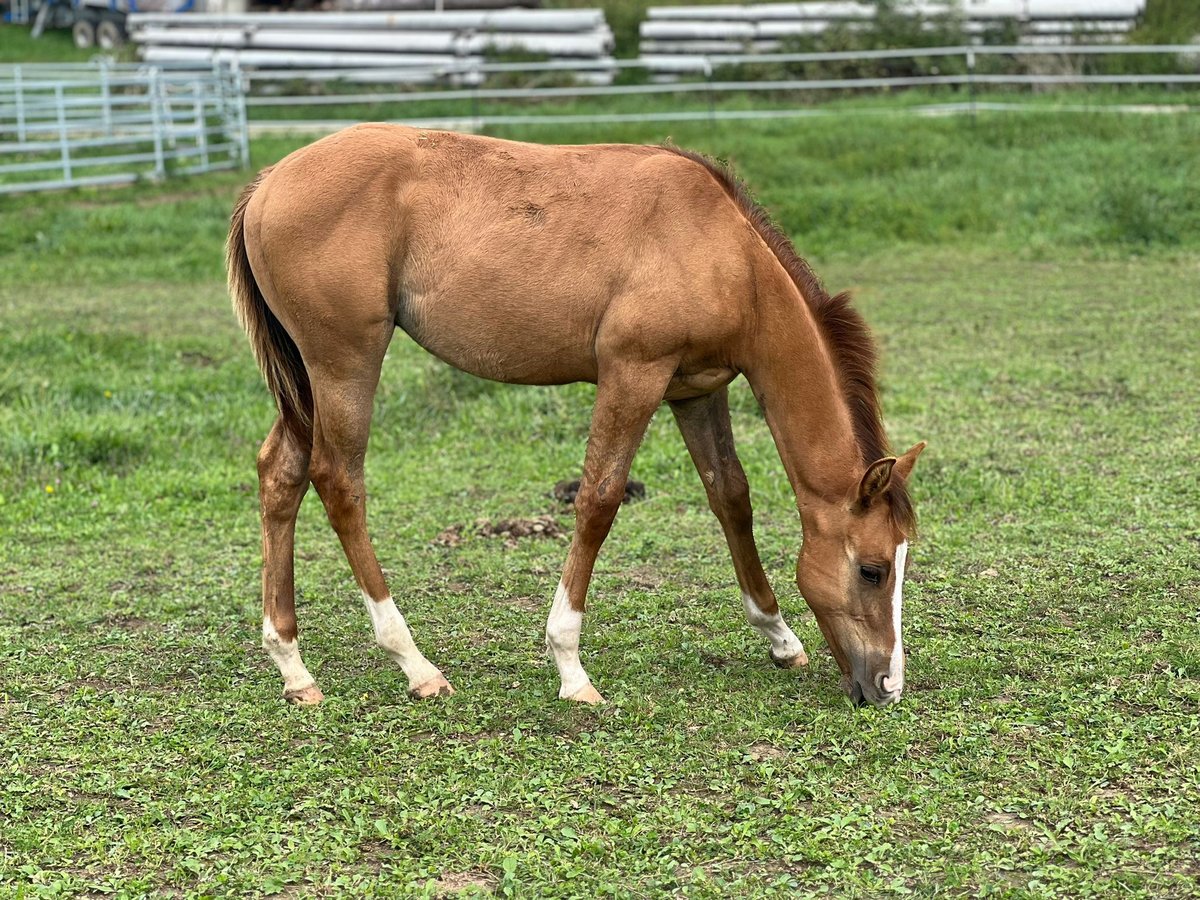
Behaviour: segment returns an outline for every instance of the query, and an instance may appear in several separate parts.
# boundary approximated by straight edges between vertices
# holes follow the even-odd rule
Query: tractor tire
[[[75,46],[80,49],[89,49],[96,45],[96,30],[95,23],[88,19],[78,19],[72,26],[72,37]]]
[[[115,51],[124,45],[126,36],[123,22],[119,19],[106,17],[100,20],[95,30],[96,42],[103,50]]]

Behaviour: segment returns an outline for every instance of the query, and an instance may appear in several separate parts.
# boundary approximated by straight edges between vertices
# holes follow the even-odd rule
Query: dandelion
[[[48,484],[45,487],[45,492],[48,494],[53,494],[55,491],[55,486]]]
[[[103,394],[105,398],[110,399],[113,397],[113,392],[110,390],[104,390]]]

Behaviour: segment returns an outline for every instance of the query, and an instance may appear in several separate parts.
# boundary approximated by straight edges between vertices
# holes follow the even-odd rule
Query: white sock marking
[[[283,641],[269,617],[265,616],[263,620],[263,646],[284,679],[284,691],[287,693],[315,685],[315,680],[304,665],[298,649],[298,641],[294,639],[288,642]]]
[[[904,541],[897,546],[894,567],[894,585],[892,601],[892,617],[894,633],[894,642],[889,664],[888,674],[883,680],[883,689],[888,692],[902,690],[904,685],[904,674],[905,662],[902,637],[902,595],[908,544]]]
[[[400,666],[408,678],[410,690],[414,689],[441,674],[440,670],[427,659],[416,646],[404,618],[391,597],[376,601],[364,593],[363,596],[373,624],[377,644]]]
[[[757,631],[770,642],[773,654],[781,660],[790,659],[804,652],[802,643],[786,623],[778,611],[773,616],[763,613],[751,595],[743,593],[742,597],[747,621]]]
[[[590,679],[581,664],[579,654],[579,643],[582,624],[582,613],[571,608],[566,587],[559,581],[546,625],[546,642],[554,658],[561,680],[560,699],[568,699],[590,684]]]

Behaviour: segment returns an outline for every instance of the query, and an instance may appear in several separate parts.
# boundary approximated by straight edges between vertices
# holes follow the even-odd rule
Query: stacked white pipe
[[[867,27],[876,14],[876,5],[852,0],[815,0],[811,2],[694,6],[651,7],[640,27],[640,58],[653,73],[700,72],[709,56],[780,52],[789,38],[819,35],[835,26],[855,29]],[[977,42],[989,30],[1015,21],[1023,43],[1042,44],[1097,43],[1123,40],[1145,9],[1146,0],[964,0],[958,5],[940,0],[904,0],[898,5],[897,12],[928,17],[961,14],[961,28]]]
[[[144,61],[170,65],[210,65],[219,61],[254,71],[255,79],[278,77],[331,78],[420,84],[449,79],[461,83],[478,79],[471,74],[491,56],[509,53],[534,54],[590,83],[610,84],[614,75],[613,36],[601,10],[483,10],[364,12],[133,14],[128,19],[130,38],[140,46]],[[346,0],[366,4],[377,0]]]

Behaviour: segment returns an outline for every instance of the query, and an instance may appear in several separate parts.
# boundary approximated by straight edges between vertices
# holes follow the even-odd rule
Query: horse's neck
[[[862,474],[862,461],[851,418],[830,350],[826,346],[811,311],[790,278],[779,282],[769,298],[760,304],[758,333],[754,343],[756,359],[744,372],[762,407],[788,477],[801,509],[812,502],[842,502]]]

